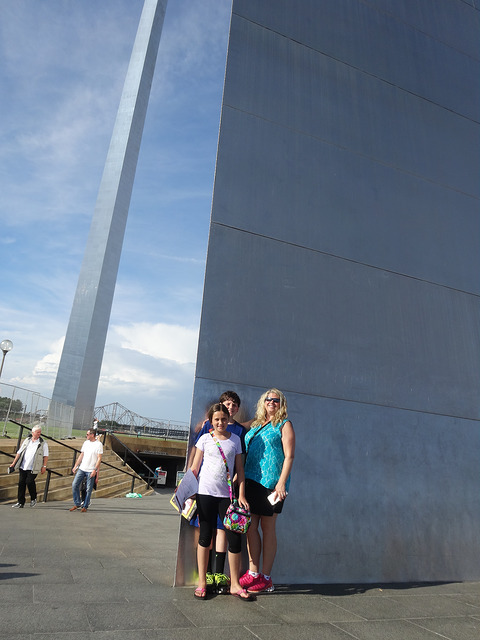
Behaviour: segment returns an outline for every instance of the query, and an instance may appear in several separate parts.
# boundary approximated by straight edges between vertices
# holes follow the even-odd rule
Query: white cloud
[[[198,328],[189,328],[178,325],[171,325],[164,323],[153,324],[145,322],[140,322],[125,326],[113,326],[112,330],[121,338],[121,348],[137,351],[142,354],[152,356],[153,358],[170,360],[179,364],[195,363],[198,339]]]
[[[56,376],[57,371],[60,360],[65,338],[63,337],[51,345],[51,352],[47,354],[36,363],[33,372],[34,376],[40,376],[47,375],[51,377]]]
[[[111,327],[105,351],[99,383],[96,407],[117,402],[142,415],[153,418],[188,421],[192,395],[198,330],[164,323],[151,324],[144,322]],[[8,379],[8,383],[24,389],[31,389],[48,398],[52,392],[64,342],[63,337],[51,343],[46,354],[34,361],[30,366],[22,364],[24,375]],[[16,349],[36,348],[35,334],[30,339],[24,338],[24,343],[17,342]],[[43,336],[38,335],[37,353]],[[9,362],[9,370],[14,369],[14,362]],[[20,362],[26,357],[21,355]]]
[[[193,390],[194,370],[194,363],[181,364],[170,359],[163,359],[150,355],[144,354],[137,350],[127,349],[108,343],[106,347],[96,402],[96,407],[117,402],[141,415],[153,418],[188,421]]]
[[[47,346],[48,353],[35,361],[43,347],[42,337],[46,336],[46,333],[34,331],[30,333],[26,332],[14,341],[15,354],[11,351],[15,358],[8,370],[14,371],[18,368],[22,370],[24,374],[11,377],[8,382],[15,386],[31,389],[47,397],[51,397],[53,387],[64,342],[64,336]]]

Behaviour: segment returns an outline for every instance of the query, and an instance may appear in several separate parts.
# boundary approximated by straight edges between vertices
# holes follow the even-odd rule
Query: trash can
[[[156,482],[157,486],[165,486],[166,484],[167,475],[167,471],[163,471],[161,467],[157,467],[155,470],[154,475],[156,478]]]

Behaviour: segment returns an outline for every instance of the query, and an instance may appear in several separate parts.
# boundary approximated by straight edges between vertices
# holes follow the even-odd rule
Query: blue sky
[[[11,339],[15,346],[6,359],[1,381],[51,396],[100,181],[134,39],[144,0],[14,0],[0,3],[0,82],[2,97],[0,128],[1,310],[0,339]],[[96,403],[98,407],[115,401],[146,417],[189,421],[203,284],[231,4],[231,0],[170,0],[165,18],[135,180]]]

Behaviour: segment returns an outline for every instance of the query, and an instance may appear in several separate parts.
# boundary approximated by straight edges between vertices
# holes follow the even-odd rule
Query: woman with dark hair
[[[292,424],[288,418],[286,398],[278,389],[272,388],[262,395],[257,404],[256,414],[250,429],[245,437],[247,456],[245,466],[245,494],[252,516],[252,520],[247,536],[249,559],[249,569],[240,579],[240,585],[248,591],[256,593],[264,591],[270,592],[274,590],[271,573],[277,549],[276,522],[278,515],[282,510],[288,491],[295,450],[295,435]],[[263,552],[262,571],[260,571],[260,558]]]

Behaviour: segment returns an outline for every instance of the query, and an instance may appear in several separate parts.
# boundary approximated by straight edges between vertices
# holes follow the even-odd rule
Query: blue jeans
[[[89,506],[91,495],[95,481],[96,475],[92,477],[90,472],[86,472],[78,469],[72,484],[73,499],[75,506],[79,507],[81,506],[80,489],[83,479],[86,478],[87,480],[87,490],[85,500],[83,505],[86,510]]]

